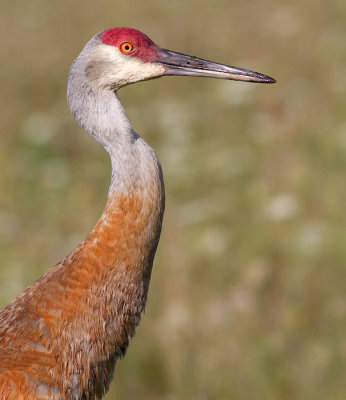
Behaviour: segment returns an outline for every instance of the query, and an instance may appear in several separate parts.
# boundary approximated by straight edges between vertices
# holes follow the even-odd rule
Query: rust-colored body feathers
[[[90,399],[103,396],[111,380],[116,360],[125,353],[129,339],[133,335],[146,301],[153,259],[161,226],[163,203],[162,193],[157,193],[156,199],[149,199],[137,194],[110,198],[101,219],[83,243],[61,262],[50,270],[0,312],[0,399]],[[157,178],[160,183],[159,169]]]

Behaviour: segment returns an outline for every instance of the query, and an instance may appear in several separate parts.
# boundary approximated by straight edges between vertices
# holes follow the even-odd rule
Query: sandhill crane
[[[268,83],[276,82],[271,77],[244,69],[223,65],[161,48],[155,44],[144,34],[132,28],[113,28],[98,33],[85,46],[72,65],[69,73],[67,97],[70,109],[76,119],[109,153],[112,165],[112,174],[106,207],[100,219],[84,241],[70,254],[49,270],[0,312],[0,399],[100,399],[106,391],[112,378],[116,361],[125,354],[130,339],[134,334],[146,301],[153,260],[159,239],[164,209],[164,187],[160,164],[151,148],[133,129],[117,96],[117,90],[128,84],[168,75],[186,75]]]

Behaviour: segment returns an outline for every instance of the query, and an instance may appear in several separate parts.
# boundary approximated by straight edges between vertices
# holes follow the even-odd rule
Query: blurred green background
[[[275,85],[260,85],[196,78],[168,78],[137,84],[120,91],[121,98],[135,129],[152,145],[163,165],[167,194],[167,205],[162,235],[155,262],[146,313],[124,359],[116,366],[116,376],[106,399],[152,399],[173,400],[246,399],[293,400],[344,399],[346,391],[346,211],[346,1],[309,0],[245,2],[240,0],[188,1],[90,1],[2,0],[0,6],[1,93],[0,98],[0,305],[4,305],[78,244],[96,222],[104,207],[110,175],[110,163],[106,154],[75,122],[69,112],[65,98],[67,75],[70,64],[90,37],[106,27],[129,26],[139,28],[164,47],[225,63],[255,70],[274,76],[279,82]]]

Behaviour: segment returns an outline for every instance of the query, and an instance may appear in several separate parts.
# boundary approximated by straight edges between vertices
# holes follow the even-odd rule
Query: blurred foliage
[[[267,73],[278,79],[277,85],[258,85],[196,78],[168,78],[137,84],[121,91],[120,95],[134,126],[155,149],[163,165],[167,192],[167,206],[162,236],[155,262],[146,313],[125,357],[116,367],[116,376],[107,399],[153,399],[176,400],[239,399],[293,400],[344,399],[346,391],[346,273],[346,118],[346,2],[309,0],[246,2],[238,0],[192,1],[119,1],[49,2],[42,0],[2,0],[0,7],[1,90],[0,99],[1,146],[0,151],[0,301],[3,306],[82,240],[101,214],[105,202],[111,166],[106,154],[75,122],[69,113],[65,98],[66,79],[70,64],[90,37],[108,26],[132,26],[142,30],[163,47]]]

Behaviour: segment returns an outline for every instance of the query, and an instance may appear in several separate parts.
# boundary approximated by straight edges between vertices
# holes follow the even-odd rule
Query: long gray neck
[[[144,171],[151,175],[160,170],[160,165],[152,149],[134,130],[127,117],[126,113],[119,100],[117,93],[109,88],[100,86],[97,82],[88,78],[88,71],[94,67],[84,56],[84,49],[70,69],[67,94],[68,103],[72,113],[81,126],[101,144],[110,155],[112,164],[112,179],[110,187],[110,194],[129,192],[139,186],[145,190],[145,180]]]
[[[80,124],[90,134],[110,153],[117,144],[123,145],[125,143],[129,142],[133,143],[137,136],[133,130],[131,125],[116,93],[107,88],[97,88],[82,74],[75,73],[74,69],[77,67],[73,63],[69,76],[67,96],[69,106],[73,115]]]

